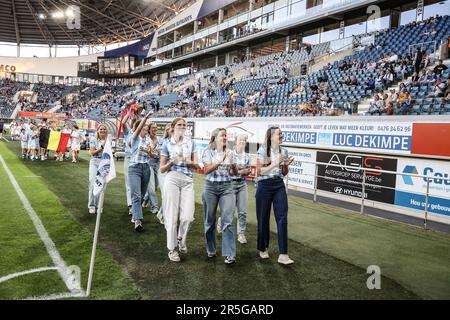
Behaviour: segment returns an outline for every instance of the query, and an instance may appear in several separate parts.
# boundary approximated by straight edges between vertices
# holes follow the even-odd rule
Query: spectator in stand
[[[387,70],[387,71],[383,77],[384,90],[390,87],[394,80],[393,75],[390,70]]]
[[[398,96],[395,90],[396,89],[392,89],[391,88],[390,93],[388,97],[388,103],[392,103],[395,104],[397,102]]]
[[[427,70],[426,77],[426,82],[429,83],[434,83],[436,79],[436,75],[434,74],[432,70]]]
[[[421,64],[422,63],[423,55],[421,50],[419,49],[421,48],[416,48],[416,52],[415,53],[413,63],[414,61],[414,69],[416,73],[419,73]]]
[[[428,97],[433,98],[444,97],[444,94],[446,89],[446,85],[445,83],[441,83],[441,81],[440,79],[436,79],[433,87],[433,91],[428,95]]]
[[[426,51],[422,51],[422,55],[423,65],[424,68],[427,68],[430,63],[430,59],[429,55]]]
[[[365,92],[366,94],[368,90],[372,90],[371,91],[375,90],[375,81],[372,76],[369,76],[369,78],[367,82],[366,83]]]
[[[376,94],[374,98],[374,102],[372,102],[369,108],[368,113],[371,115],[377,114],[381,115],[383,108],[384,108],[383,103],[378,94]]]
[[[377,76],[375,80],[375,89],[377,90],[384,89],[384,75],[385,75],[384,71],[380,71],[380,72]]]
[[[425,70],[422,70],[419,77],[418,81],[420,85],[427,85],[427,75]]]
[[[411,97],[409,93],[408,93],[405,88],[404,92],[404,95],[402,101],[400,105],[400,114],[404,114],[402,115],[408,114],[412,111],[410,110],[411,102]]]
[[[389,102],[387,107],[384,111],[385,114],[388,115],[393,115],[394,113],[394,104],[393,102]]]
[[[433,70],[435,75],[439,76],[441,75],[443,71],[447,70],[448,68],[447,66],[443,64],[442,60],[438,60],[438,63]]]
[[[419,84],[419,76],[417,72],[414,72],[409,82],[412,86],[418,86]]]

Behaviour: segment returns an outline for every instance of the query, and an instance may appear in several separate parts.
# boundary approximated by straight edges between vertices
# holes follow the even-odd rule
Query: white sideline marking
[[[52,270],[57,270],[58,268],[53,266],[51,267],[44,267],[33,269],[28,270],[11,274],[8,275],[3,277],[0,277],[0,283],[8,281],[14,278],[34,273],[37,273]]]
[[[73,291],[71,292],[55,294],[45,296],[33,297],[29,297],[22,300],[55,300],[67,298],[81,297],[85,297],[85,293],[82,291],[77,291],[79,292]]]
[[[32,207],[16,180],[14,176],[7,166],[2,156],[0,154],[0,160],[8,176],[11,183],[15,189],[27,212],[33,222],[34,226],[45,246],[49,255],[54,263],[59,274],[62,279],[69,290],[72,291],[80,288],[80,284],[74,284],[74,280],[69,277],[71,273],[66,264],[64,260],[63,260],[54,243],[49,236],[49,235],[42,223],[40,219]]]

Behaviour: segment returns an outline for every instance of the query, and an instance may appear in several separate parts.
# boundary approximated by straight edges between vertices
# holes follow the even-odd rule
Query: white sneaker
[[[160,224],[164,225],[165,224],[164,221],[164,216],[161,209],[160,209],[157,215],[158,221],[159,219]]]
[[[216,226],[218,235],[219,234],[223,233],[222,232],[222,228],[221,217],[219,217],[217,221],[217,225]]]
[[[143,230],[143,228],[141,220],[136,220],[135,223],[135,231],[137,231],[138,232]]]
[[[224,261],[225,264],[232,264],[236,263],[236,258],[233,256],[227,256],[225,260]]]
[[[262,252],[261,250],[259,253],[260,257],[263,259],[269,259],[269,254],[267,249],[266,251]]]
[[[159,208],[158,207],[154,207],[151,209],[151,213],[153,214],[157,214],[159,210]]]
[[[89,208],[89,213],[91,214],[95,214],[96,211],[95,208]]]
[[[173,250],[171,251],[169,251],[168,256],[170,260],[176,262],[180,262],[180,257],[177,251]]]
[[[244,234],[239,234],[238,237],[238,241],[242,244],[246,244],[247,242],[247,240]]]
[[[134,224],[135,222],[135,221],[132,217],[131,219],[131,223]]]
[[[287,254],[280,254],[278,259],[278,263],[286,265],[292,264],[295,262],[292,259],[291,260]]]
[[[180,239],[177,239],[178,248],[180,253],[186,254],[187,252],[187,246],[182,244],[182,239],[178,238]]]

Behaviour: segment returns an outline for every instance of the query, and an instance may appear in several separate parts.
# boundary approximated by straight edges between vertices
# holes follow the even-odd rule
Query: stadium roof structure
[[[156,29],[196,0],[0,0],[0,42],[7,42],[21,44],[45,44],[50,46],[59,45],[104,45],[113,43],[130,41],[146,37]],[[76,19],[79,15],[79,25],[76,24]]]

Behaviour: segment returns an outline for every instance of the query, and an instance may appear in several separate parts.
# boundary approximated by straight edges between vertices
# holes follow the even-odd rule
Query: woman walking
[[[149,142],[152,149],[152,155],[149,160],[150,172],[150,180],[148,188],[144,198],[143,207],[147,206],[148,202],[150,202],[151,206],[150,212],[156,215],[159,211],[156,190],[159,185],[160,160],[161,142],[157,135],[157,131],[158,129],[156,123],[151,123],[149,131]]]
[[[257,242],[257,247],[260,253],[262,259],[269,259],[268,249],[269,245],[270,229],[269,223],[271,207],[273,206],[277,228],[279,250],[279,254],[278,262],[285,265],[295,263],[288,255],[287,234],[287,226],[288,204],[287,196],[283,178],[288,174],[289,166],[295,158],[289,158],[288,151],[280,146],[282,142],[282,133],[280,128],[276,127],[272,127],[267,130],[264,145],[258,150],[257,159],[257,169],[258,181],[256,195],[257,227],[258,231]]]
[[[164,204],[164,183],[167,172],[163,173],[159,170],[160,174],[159,177],[159,181],[161,196],[161,206],[157,214],[157,218],[158,218],[161,224],[165,224],[164,221],[164,208],[163,210]],[[161,142],[161,152],[163,151],[164,145],[170,141],[171,133],[171,125],[169,122],[165,127],[163,136]]]
[[[94,196],[94,185],[99,165],[102,157],[103,151],[107,137],[108,133],[107,128],[104,124],[100,124],[97,129],[96,135],[90,139],[90,146],[89,153],[91,156],[89,166],[89,186],[88,209],[90,214],[95,214],[98,207],[99,199],[99,195]],[[63,154],[59,154],[59,158],[61,162]]]
[[[129,181],[132,205],[132,221],[135,226],[135,231],[142,231],[143,227],[142,223],[143,217],[142,206],[141,206],[143,198],[148,187],[150,176],[149,158],[152,154],[147,135],[149,127],[146,122],[151,113],[147,113],[143,119],[135,122],[133,133],[128,143],[129,143],[131,154],[128,171],[128,177]]]
[[[207,255],[211,258],[216,256],[216,242],[215,235],[217,206],[219,206],[221,215],[222,241],[222,256],[226,257],[225,264],[232,264],[236,262],[236,246],[233,222],[236,199],[235,193],[231,181],[231,176],[235,176],[238,172],[234,154],[232,151],[227,148],[227,131],[223,128],[213,130],[208,148],[203,153],[202,160],[204,164],[206,177],[205,181],[204,190],[202,197],[204,213],[204,225]]]
[[[161,173],[167,172],[164,182],[163,197],[164,219],[167,236],[167,240],[168,256],[171,261],[180,262],[180,257],[179,253],[187,254],[187,234],[191,225],[194,220],[195,200],[192,169],[197,169],[198,165],[195,162],[195,146],[192,140],[185,136],[186,126],[186,121],[182,118],[176,118],[171,125],[171,137],[164,145],[162,149],[160,167]],[[178,245],[178,251],[175,249]]]
[[[236,161],[238,169],[238,174],[232,177],[232,183],[233,187],[236,197],[236,207],[238,215],[238,241],[242,244],[246,244],[247,240],[245,236],[246,227],[247,223],[247,210],[248,196],[247,185],[245,177],[251,173],[250,164],[250,157],[245,151],[247,140],[247,135],[241,134],[236,137],[235,142],[235,147],[234,154]]]
[[[74,129],[71,134],[71,144],[72,158],[72,162],[75,163],[77,162],[79,153],[81,146],[82,131],[81,133],[77,125],[74,125],[73,128]]]

